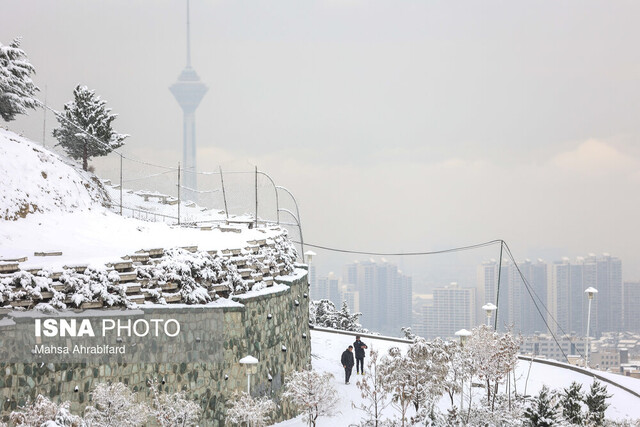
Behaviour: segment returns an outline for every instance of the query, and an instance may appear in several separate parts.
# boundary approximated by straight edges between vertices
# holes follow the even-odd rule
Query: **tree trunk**
[[[88,151],[87,144],[86,142],[83,146],[83,170],[86,171],[88,170]]]

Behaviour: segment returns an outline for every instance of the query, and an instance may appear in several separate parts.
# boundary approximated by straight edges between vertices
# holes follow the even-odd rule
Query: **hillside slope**
[[[67,163],[56,154],[8,130],[0,129],[0,200],[0,220],[17,220],[33,213],[68,212],[93,209],[108,203],[108,196],[97,179],[90,174],[77,169]]]

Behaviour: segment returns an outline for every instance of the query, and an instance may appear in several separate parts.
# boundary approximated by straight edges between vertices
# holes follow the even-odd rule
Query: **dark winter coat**
[[[355,341],[353,345],[355,352],[355,357],[360,359],[365,357],[365,353],[364,348],[366,345],[364,342],[360,341]]]
[[[353,353],[347,349],[342,353],[341,360],[341,364],[344,366],[349,367],[353,367],[354,365],[354,360]]]

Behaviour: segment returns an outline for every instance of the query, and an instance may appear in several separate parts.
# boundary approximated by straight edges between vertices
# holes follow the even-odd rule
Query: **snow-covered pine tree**
[[[363,402],[354,407],[363,411],[366,417],[364,421],[364,426],[381,427],[383,424],[382,412],[390,403],[386,392],[383,386],[383,375],[379,368],[379,355],[377,351],[373,349],[370,352],[367,364],[367,369],[362,379],[358,380],[356,384],[360,391]]]
[[[262,427],[267,426],[270,420],[269,414],[276,410],[276,404],[270,399],[266,397],[258,398],[254,398],[245,392],[239,393],[236,392],[228,403],[229,407],[226,412],[226,422],[249,427]]]
[[[337,317],[337,311],[333,302],[327,299],[323,299],[319,300],[311,301],[310,306],[310,323],[317,326],[332,328],[336,328],[338,324]]]
[[[362,314],[363,313],[359,312],[351,313],[348,306],[347,302],[343,301],[341,310],[337,313],[338,323],[338,329],[355,332],[365,332],[361,324],[357,322]]]
[[[605,401],[613,395],[608,394],[606,386],[595,379],[591,386],[588,395],[587,393],[584,400],[588,410],[586,418],[586,421],[591,425],[599,426],[604,424],[605,418],[605,412],[609,405],[609,404]]]
[[[0,42],[0,116],[7,122],[15,119],[16,115],[21,114],[26,114],[28,109],[35,109],[38,105],[33,98],[39,89],[35,85],[30,76],[35,73],[35,68],[30,64],[24,51],[19,48],[21,39],[16,37],[9,45],[4,45]]]
[[[405,339],[413,341],[414,340],[417,338],[417,335],[413,333],[411,327],[401,327],[401,330],[403,334]]]
[[[533,400],[531,405],[524,411],[524,417],[525,425],[533,427],[552,427],[556,425],[558,420],[557,413],[557,407],[550,394],[549,388],[545,385],[543,386],[538,395]]]
[[[53,134],[59,141],[58,145],[62,146],[70,157],[74,159],[82,159],[84,171],[88,169],[88,160],[93,157],[106,155],[123,145],[125,140],[129,135],[116,133],[112,128],[112,123],[118,115],[111,113],[111,109],[106,107],[106,102],[85,86],[79,85],[74,90],[74,100],[65,104],[63,112],[56,114],[60,127],[54,129]]]
[[[120,383],[109,384],[103,383],[97,385],[91,394],[91,399],[92,405],[85,408],[85,420],[91,427],[110,427],[114,426],[135,427],[145,424],[150,414],[150,409],[145,403],[136,403],[136,393],[133,393],[126,384]]]
[[[574,381],[568,388],[563,389],[561,396],[562,413],[565,420],[576,425],[581,425],[583,420],[582,407],[584,396],[583,392],[581,391],[582,385]]]
[[[308,369],[310,370],[299,371],[293,372],[286,380],[282,397],[292,402],[303,414],[303,419],[311,426],[315,427],[317,418],[321,416],[332,416],[336,415],[336,407],[339,401],[337,392],[332,382],[333,375],[327,372],[321,373]]]

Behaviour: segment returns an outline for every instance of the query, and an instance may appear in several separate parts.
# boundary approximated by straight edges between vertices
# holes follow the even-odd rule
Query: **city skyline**
[[[460,8],[448,3],[409,3],[390,8],[380,1],[258,4],[248,13],[241,3],[191,1],[193,65],[214,96],[205,96],[198,108],[198,163],[207,170],[252,170],[256,165],[294,193],[299,201],[306,242],[347,249],[394,252],[440,249],[502,238],[509,242],[517,258],[557,259],[563,255],[607,251],[626,260],[624,280],[640,280],[640,255],[633,245],[640,233],[637,198],[632,197],[640,179],[640,123],[636,120],[640,91],[634,70],[639,55],[632,45],[640,33],[635,21],[640,5],[628,3],[612,8],[600,2],[582,2],[582,13],[547,2],[531,4],[526,13],[517,5],[491,1]],[[5,44],[18,35],[36,71],[35,84],[47,90],[47,105],[60,110],[79,82],[97,91],[118,114],[118,129],[131,135],[122,151],[132,158],[175,167],[182,159],[183,122],[168,87],[175,79],[184,58],[184,2],[167,2],[146,6],[121,0],[108,3],[61,0],[55,3],[0,0],[8,18],[0,30],[0,40]],[[43,113],[35,111],[11,123],[11,128],[39,142],[43,137]],[[117,180],[118,159],[114,156],[92,162],[100,176]],[[403,269],[420,281],[424,263],[406,259]],[[49,116],[45,134],[51,146],[53,119]],[[344,257],[329,255],[336,267],[347,261]]]

